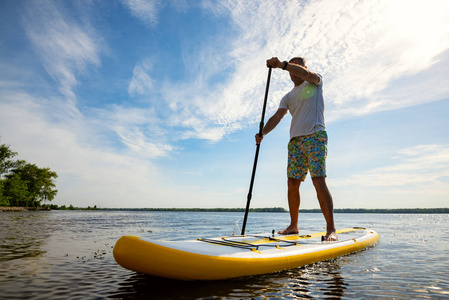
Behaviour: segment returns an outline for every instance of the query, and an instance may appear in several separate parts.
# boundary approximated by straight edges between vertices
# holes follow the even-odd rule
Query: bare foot
[[[332,233],[327,233],[325,237],[324,235],[322,239],[324,241],[338,241],[338,237],[336,233],[334,232],[330,232]]]
[[[278,234],[284,235],[293,234],[298,234],[299,232],[298,228],[294,226],[289,225],[286,229],[278,231]]]

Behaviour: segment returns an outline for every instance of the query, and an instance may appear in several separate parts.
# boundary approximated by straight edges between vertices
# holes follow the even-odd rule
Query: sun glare
[[[404,62],[417,64],[417,68],[428,66],[435,62],[435,57],[444,51],[449,48],[449,1],[442,0],[418,1],[397,0],[397,1],[388,1],[385,22],[389,25],[388,32],[389,37],[401,45],[403,52],[400,58]]]

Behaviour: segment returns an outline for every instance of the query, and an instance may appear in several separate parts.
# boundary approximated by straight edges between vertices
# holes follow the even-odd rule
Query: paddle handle
[[[251,179],[249,190],[249,192],[247,196],[247,201],[245,213],[241,232],[241,235],[244,235],[247,221],[252,194],[253,187],[258,159],[260,147],[260,142],[256,147],[256,151],[254,161]],[[259,137],[262,137],[262,133],[264,125],[264,120],[267,102],[269,88],[271,76],[272,68],[273,67],[269,67],[266,87],[263,107],[262,112],[261,121],[259,125]]]

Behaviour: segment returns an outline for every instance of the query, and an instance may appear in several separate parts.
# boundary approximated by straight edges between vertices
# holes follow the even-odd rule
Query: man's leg
[[[298,233],[298,223],[299,213],[300,199],[299,188],[301,183],[301,179],[288,178],[288,199],[289,209],[291,221],[290,225],[285,229],[278,232],[280,234],[289,234]]]
[[[313,177],[312,180],[317,193],[317,197],[323,214],[327,224],[327,233],[323,240],[330,241],[334,241],[338,240],[334,223],[333,208],[333,202],[331,194],[328,188],[324,177]]]

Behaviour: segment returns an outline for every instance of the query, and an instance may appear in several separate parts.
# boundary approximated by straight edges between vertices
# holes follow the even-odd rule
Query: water
[[[277,273],[211,282],[182,282],[158,278],[140,274],[124,269],[115,263],[112,254],[112,249],[119,236],[130,235],[175,240],[228,235],[232,233],[235,222],[243,217],[243,213],[185,212],[56,211],[46,212],[28,212],[0,213],[0,299],[239,299],[292,299],[296,298],[365,299],[381,298],[392,299],[440,299],[449,298],[449,215],[335,214],[337,227],[365,226],[376,230],[380,235],[380,243],[373,248],[329,261]],[[250,213],[247,226],[247,233],[259,233],[282,229],[288,222],[288,213]],[[302,229],[313,231],[323,231],[324,220],[321,214],[301,214]]]

